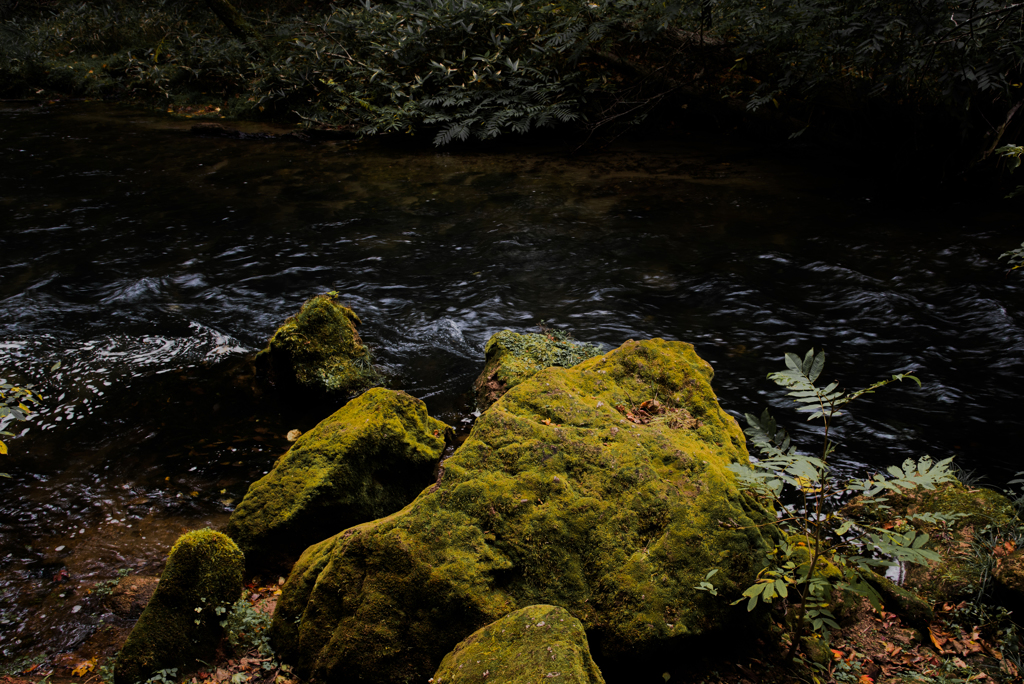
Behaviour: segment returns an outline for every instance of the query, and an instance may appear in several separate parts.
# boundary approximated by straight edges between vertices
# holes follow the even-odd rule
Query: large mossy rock
[[[117,659],[114,675],[114,684],[132,684],[145,681],[159,670],[176,668],[181,672],[197,667],[200,660],[211,661],[222,635],[217,608],[229,608],[242,593],[245,560],[242,553],[231,539],[221,533],[205,529],[186,533],[173,546],[156,590],[133,629]]]
[[[295,559],[309,545],[323,540],[349,527],[393,513],[410,502],[430,481],[444,449],[448,425],[429,416],[424,402],[405,393],[376,387],[357,397],[299,438],[268,474],[252,484],[230,519],[225,532],[239,544],[252,568],[281,556]]]
[[[371,364],[370,351],[362,342],[356,328],[361,322],[355,311],[336,302],[332,295],[319,295],[305,302],[297,314],[287,319],[271,338],[265,348],[256,355],[256,367],[271,377],[274,382],[285,390],[299,389],[311,392],[315,396],[337,397],[356,393],[377,383],[380,378]]]
[[[475,632],[458,644],[443,660],[432,680],[432,684],[477,684],[481,682],[500,682],[504,684],[536,684],[552,678],[563,684],[604,684],[604,680],[590,653],[587,638],[582,623],[564,609],[549,605],[534,605],[515,611]]]
[[[728,464],[748,460],[743,434],[735,420],[720,409],[709,385],[713,370],[685,342],[637,341],[571,368],[548,368],[508,392],[478,420],[464,445],[443,463],[443,477],[404,509],[385,518],[355,526],[306,550],[291,572],[274,615],[272,636],[284,657],[306,675],[321,681],[397,682],[426,680],[447,652],[471,632],[522,607],[542,603],[562,606],[582,621],[592,642],[598,639],[604,655],[638,653],[649,647],[677,647],[694,636],[724,634],[726,626],[750,619],[746,611],[695,589],[712,567],[721,569],[712,579],[722,596],[739,595],[755,578],[769,546],[766,512],[738,492]]]
[[[478,406],[482,409],[486,409],[510,389],[530,378],[542,369],[549,367],[571,367],[585,360],[602,354],[596,345],[576,342],[564,336],[549,334],[519,333],[505,330],[492,336],[485,347],[485,367],[474,383],[474,390]]]

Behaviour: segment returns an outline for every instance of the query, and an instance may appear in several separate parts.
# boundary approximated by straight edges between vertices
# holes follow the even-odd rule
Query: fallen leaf
[[[288,441],[293,442],[297,440],[302,434],[302,432],[296,429],[292,429],[287,433],[286,438]]]
[[[72,670],[72,675],[76,677],[81,677],[94,670],[97,661],[97,657],[93,657],[92,659],[79,663],[79,665]]]
[[[938,629],[933,626],[929,626],[929,635],[932,642],[936,648],[941,653],[947,653],[943,647],[948,640],[948,636],[941,633],[936,633]]]
[[[874,684],[874,680],[867,675],[861,675],[858,680],[858,684]]]

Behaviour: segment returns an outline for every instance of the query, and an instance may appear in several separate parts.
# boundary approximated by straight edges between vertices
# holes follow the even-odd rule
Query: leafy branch
[[[803,358],[789,352],[785,355],[786,370],[771,373],[767,378],[790,391],[786,394],[798,404],[797,411],[808,414],[808,420],[821,420],[825,426],[819,456],[802,455],[785,429],[765,410],[760,417],[747,413],[748,428],[745,432],[762,456],[750,464],[732,464],[739,485],[779,512],[777,523],[786,537],[768,555],[766,565],[734,604],[746,601],[748,611],[778,600],[789,617],[792,633],[787,662],[792,662],[801,639],[807,632],[825,632],[838,627],[830,606],[835,592],[849,592],[866,597],[877,610],[881,608],[881,598],[870,582],[874,570],[902,563],[922,564],[938,559],[937,553],[927,548],[929,537],[908,526],[895,530],[845,518],[837,512],[836,502],[858,494],[882,508],[886,499],[878,494],[922,488],[929,489],[952,478],[948,458],[936,463],[927,458],[906,461],[872,477],[842,481],[832,475],[829,460],[837,447],[829,435],[834,419],[841,414],[840,408],[887,385],[909,379],[920,385],[918,377],[900,373],[850,393],[834,382],[817,386],[825,365],[825,353],[811,350]],[[920,523],[946,520],[942,515],[930,514],[915,516]],[[711,573],[694,589],[712,593]],[[793,492],[799,503],[792,506]]]

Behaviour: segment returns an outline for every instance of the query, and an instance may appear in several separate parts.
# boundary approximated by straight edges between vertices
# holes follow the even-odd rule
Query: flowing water
[[[294,398],[256,389],[247,359],[311,295],[333,290],[364,319],[361,331],[395,386],[424,399],[434,416],[464,428],[473,420],[469,386],[482,366],[483,343],[498,330],[534,331],[542,321],[610,349],[633,337],[687,340],[717,369],[714,385],[724,408],[737,416],[769,407],[812,450],[817,437],[764,375],[782,367],[781,354],[821,346],[830,354],[825,375],[854,388],[894,372],[913,371],[925,385],[897,387],[866,399],[840,421],[840,467],[857,472],[927,454],[950,457],[999,485],[1020,468],[1024,429],[1020,388],[1024,370],[1024,275],[1007,273],[996,257],[1022,240],[1021,221],[1000,204],[977,206],[916,198],[820,163],[794,162],[740,145],[702,140],[642,143],[578,157],[551,147],[499,152],[405,151],[367,144],[197,137],[186,122],[96,105],[41,108],[0,103],[0,379],[36,384],[45,397],[32,421],[8,425],[10,454],[0,460],[0,546],[0,648],[5,658],[73,650],[106,618],[95,585],[124,569],[154,575],[175,538],[188,528],[222,525],[246,489],[288,447],[287,430],[307,429],[324,416],[293,411]]]

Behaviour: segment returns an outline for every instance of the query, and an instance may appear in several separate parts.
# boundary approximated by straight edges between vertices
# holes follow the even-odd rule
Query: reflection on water
[[[502,329],[529,330],[543,320],[611,348],[631,338],[662,337],[690,341],[717,369],[715,385],[724,407],[737,415],[769,405],[803,440],[814,439],[764,376],[781,366],[781,353],[822,346],[831,354],[826,374],[854,388],[896,371],[914,371],[925,387],[899,387],[863,401],[840,425],[842,468],[854,470],[920,455],[954,455],[998,484],[1019,466],[1003,445],[1024,442],[1018,410],[1024,355],[1024,280],[1006,276],[995,257],[1021,240],[1013,218],[953,204],[933,209],[879,195],[865,180],[835,178],[808,164],[791,164],[731,145],[702,143],[640,146],[581,157],[543,150],[486,154],[426,151],[401,155],[392,149],[335,142],[241,141],[193,137],[182,124],[132,112],[90,106],[43,110],[0,108],[0,378],[38,383],[47,400],[32,421],[17,425],[0,484],[0,646],[8,656],[73,648],[105,617],[101,600],[86,590],[124,567],[154,574],[174,539],[186,528],[223,524],[233,505],[286,448],[289,428],[308,429],[334,407],[298,414],[298,398],[261,393],[245,359],[310,295],[335,289],[363,317],[362,333],[395,386],[425,399],[433,415],[459,426],[472,415],[468,395],[487,337]]]

